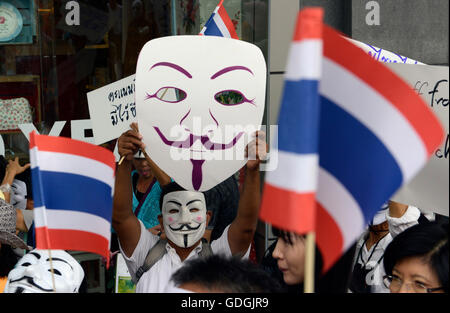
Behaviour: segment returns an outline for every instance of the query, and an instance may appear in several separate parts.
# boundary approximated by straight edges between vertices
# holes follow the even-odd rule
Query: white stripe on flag
[[[213,19],[216,24],[218,28],[221,32],[224,38],[225,37],[231,38],[231,35],[223,21],[221,17],[218,13],[216,13],[213,18]]]
[[[322,73],[322,54],[323,44],[322,40],[314,39],[306,39],[299,41],[295,41],[291,43],[285,75],[285,79],[290,80],[299,80],[303,79],[314,80],[319,80]]]
[[[319,168],[318,183],[318,189],[316,195],[317,200],[334,220],[340,228],[343,238],[343,251],[349,248],[362,233],[365,227],[365,220],[361,210],[357,202],[345,187],[332,175],[322,168]]]
[[[113,189],[114,187],[114,173],[112,168],[101,162],[88,158],[76,155],[56,152],[40,151],[35,147],[30,150],[30,158],[32,159],[31,166],[32,168],[39,167],[41,171],[47,171],[67,173],[76,174],[92,178],[100,181],[108,185]]]
[[[61,229],[85,231],[97,234],[110,241],[111,224],[103,218],[96,215],[78,211],[56,210],[50,210],[43,207],[34,208],[34,220],[36,228],[46,226],[50,229]],[[44,223],[44,217],[47,216],[47,224]]]
[[[285,189],[299,193],[304,193],[315,192],[317,188],[318,158],[318,154],[300,154],[278,150],[278,166],[276,170],[267,172],[266,175],[266,181],[272,185],[280,188]]]
[[[409,180],[417,171],[427,159],[426,147],[415,130],[405,117],[385,98],[371,87],[338,64],[329,59],[324,57],[323,70],[323,77],[321,78],[319,90],[321,95],[326,97],[338,105],[356,118],[375,134],[383,143],[396,160],[402,171],[404,182]],[[357,97],[355,94],[364,95],[363,97]],[[350,90],[354,95],[348,94]]]

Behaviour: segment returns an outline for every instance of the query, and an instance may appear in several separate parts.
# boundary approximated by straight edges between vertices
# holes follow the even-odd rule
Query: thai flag
[[[319,135],[320,101],[318,91],[321,72],[322,50],[322,19],[323,11],[319,9],[312,10],[302,10],[299,15],[293,41],[289,53],[283,95],[278,120],[278,133],[273,134],[273,138],[279,141],[274,145],[278,147],[278,169],[266,173],[261,212],[261,218],[280,228],[303,233],[315,230],[315,194],[317,187],[317,181],[319,162]]]
[[[112,207],[115,171],[115,159],[113,153],[104,148],[80,141],[62,137],[39,135],[32,132],[30,136],[30,155],[34,201],[34,216],[36,243],[36,249],[56,249],[85,251],[94,253],[104,256],[109,264],[109,253],[111,230]]]
[[[422,99],[403,81],[382,64],[374,60],[362,50],[345,39],[332,29],[323,24],[323,43],[322,72],[319,84],[320,110],[318,145],[319,163],[317,174],[316,211],[316,240],[324,260],[324,271],[328,270],[361,234],[368,223],[380,208],[401,186],[409,181],[425,164],[444,139],[444,131],[438,120]],[[296,57],[291,55],[288,66],[292,66],[292,57],[299,63],[307,63],[309,59],[299,51]],[[309,94],[297,88],[295,97],[300,100],[297,105],[302,106]],[[262,212],[277,210],[279,215],[285,215],[285,208],[280,206],[266,207],[263,201]],[[303,64],[295,69],[288,67],[286,76],[290,71],[304,72],[309,64]],[[300,12],[298,25],[302,23],[302,16],[318,9],[305,9]],[[287,167],[283,173],[277,173],[279,177],[289,175]],[[296,210],[307,210],[311,207],[299,205]],[[277,225],[282,228],[286,225],[293,225],[292,221]],[[292,123],[292,137],[298,127]],[[287,192],[293,192],[289,185],[284,185]],[[312,111],[314,120],[317,111]],[[295,231],[299,228],[286,228]],[[280,143],[285,139],[279,138]],[[293,164],[288,170],[292,171]],[[306,170],[303,175],[309,174]]]
[[[207,35],[239,39],[233,24],[227,13],[225,9],[222,5],[224,0],[221,0],[199,34],[200,35]]]

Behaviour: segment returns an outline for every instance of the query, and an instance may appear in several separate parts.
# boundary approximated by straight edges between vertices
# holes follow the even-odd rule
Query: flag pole
[[[315,257],[315,232],[311,232],[306,235],[305,252],[305,264],[304,287],[304,293],[314,293],[314,289]]]
[[[53,287],[53,292],[56,292],[55,281],[54,275],[54,271],[52,262],[51,249],[48,249],[49,255],[49,261],[51,274]]]

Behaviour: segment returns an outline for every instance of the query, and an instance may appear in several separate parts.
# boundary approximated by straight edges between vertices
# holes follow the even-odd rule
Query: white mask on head
[[[19,260],[14,269],[10,271],[5,289],[5,293],[38,293],[53,292],[53,285],[48,250],[39,250],[35,249],[25,255]],[[77,293],[84,277],[84,271],[80,264],[69,254],[63,250],[51,250],[53,273],[54,271],[55,291],[58,293]]]
[[[166,194],[163,199],[162,212],[164,230],[169,240],[170,240],[179,247],[187,248],[193,246],[197,241],[201,239],[204,234],[206,227],[206,203],[203,193],[192,191],[176,191]]]

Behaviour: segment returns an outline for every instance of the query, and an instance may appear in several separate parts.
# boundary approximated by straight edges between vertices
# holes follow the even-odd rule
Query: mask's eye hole
[[[191,208],[190,211],[191,213],[195,213],[201,211],[197,208]]]
[[[183,100],[187,97],[187,94],[182,90],[178,88],[174,87],[163,87],[158,90],[154,96],[155,97],[160,100],[163,101],[171,103],[175,103],[179,102]]]
[[[168,213],[175,214],[179,212],[179,210],[177,209],[172,209],[168,211],[170,212]]]
[[[30,265],[32,265],[28,262],[24,262],[26,263],[24,263],[20,265],[26,267]]]
[[[227,91],[223,91],[219,92],[214,96],[216,101],[223,105],[231,106],[240,104],[244,102],[248,102],[248,101],[242,93],[238,91],[232,90],[225,90]]]

